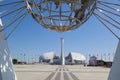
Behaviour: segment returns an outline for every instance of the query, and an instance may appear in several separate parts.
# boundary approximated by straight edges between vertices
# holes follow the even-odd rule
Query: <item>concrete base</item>
[[[120,80],[120,40],[118,44],[118,45],[114,59],[114,61],[110,72],[108,80]]]
[[[10,53],[5,39],[3,32],[0,32],[0,80],[17,80],[15,74],[14,70],[13,69],[12,59],[11,58],[9,54]],[[1,25],[0,27],[1,29]]]

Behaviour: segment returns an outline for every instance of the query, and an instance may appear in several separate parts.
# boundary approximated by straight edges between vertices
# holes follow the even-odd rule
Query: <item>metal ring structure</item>
[[[91,16],[96,17],[100,23],[102,23],[104,27],[108,29],[116,38],[120,40],[118,33],[120,29],[120,1],[117,0],[109,2],[109,0],[104,1],[102,0],[20,0],[6,1],[2,0],[1,2],[0,0],[0,19],[2,19],[3,25],[4,26],[0,29],[0,33],[2,31],[7,31],[8,34],[7,35],[5,39],[8,39],[11,34],[17,29],[21,22],[23,22],[27,15],[31,15],[33,19],[43,27],[49,30],[57,32],[65,32],[74,30],[82,26],[82,24],[84,24],[89,20]]]
[[[43,27],[50,30],[58,32],[64,32],[76,29],[82,25],[83,23],[87,21],[92,14],[96,6],[96,0],[83,0],[85,1],[77,0],[41,0],[37,1],[39,0],[35,0],[29,1],[25,0],[27,7],[28,10],[31,14],[34,19]]]

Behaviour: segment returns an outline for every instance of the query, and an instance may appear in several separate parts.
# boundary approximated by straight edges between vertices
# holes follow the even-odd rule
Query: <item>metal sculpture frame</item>
[[[88,3],[88,5],[85,10],[84,8],[85,7],[81,7],[81,8],[76,10],[74,9],[77,4],[79,0],[73,0],[75,1],[67,0],[61,0],[57,1],[59,2],[59,7],[55,8],[53,5],[52,7],[54,0],[43,0],[45,1],[41,0],[39,1],[33,0],[31,1],[25,0],[27,7],[28,10],[33,18],[34,19],[43,27],[50,30],[58,32],[65,32],[70,31],[76,29],[81,26],[81,25],[87,21],[92,14],[95,8],[96,4],[96,0],[90,0]],[[69,9],[67,10],[62,9],[63,7],[63,6],[67,8]],[[67,6],[69,5],[75,5],[73,6]],[[79,11],[82,9],[84,9],[83,11]],[[46,4],[46,8],[42,8],[45,7],[44,4],[45,6]],[[86,14],[85,13],[86,10],[87,13]],[[81,5],[83,4],[78,4]],[[66,4],[68,5],[65,5]],[[83,16],[84,13],[85,15],[84,14]]]

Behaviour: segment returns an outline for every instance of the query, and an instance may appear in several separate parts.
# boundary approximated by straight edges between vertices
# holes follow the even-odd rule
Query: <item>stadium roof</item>
[[[86,60],[85,56],[80,53],[72,52],[68,53],[70,54],[73,60],[79,60],[83,61]]]
[[[53,59],[55,56],[55,52],[47,52],[49,53],[45,53],[40,56],[44,59]]]

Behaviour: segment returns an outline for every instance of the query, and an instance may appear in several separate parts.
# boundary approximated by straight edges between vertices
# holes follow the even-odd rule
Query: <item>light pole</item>
[[[108,53],[109,60],[110,62],[111,56],[110,58],[110,53]]]
[[[26,56],[24,52],[24,63],[25,61],[25,56]]]

